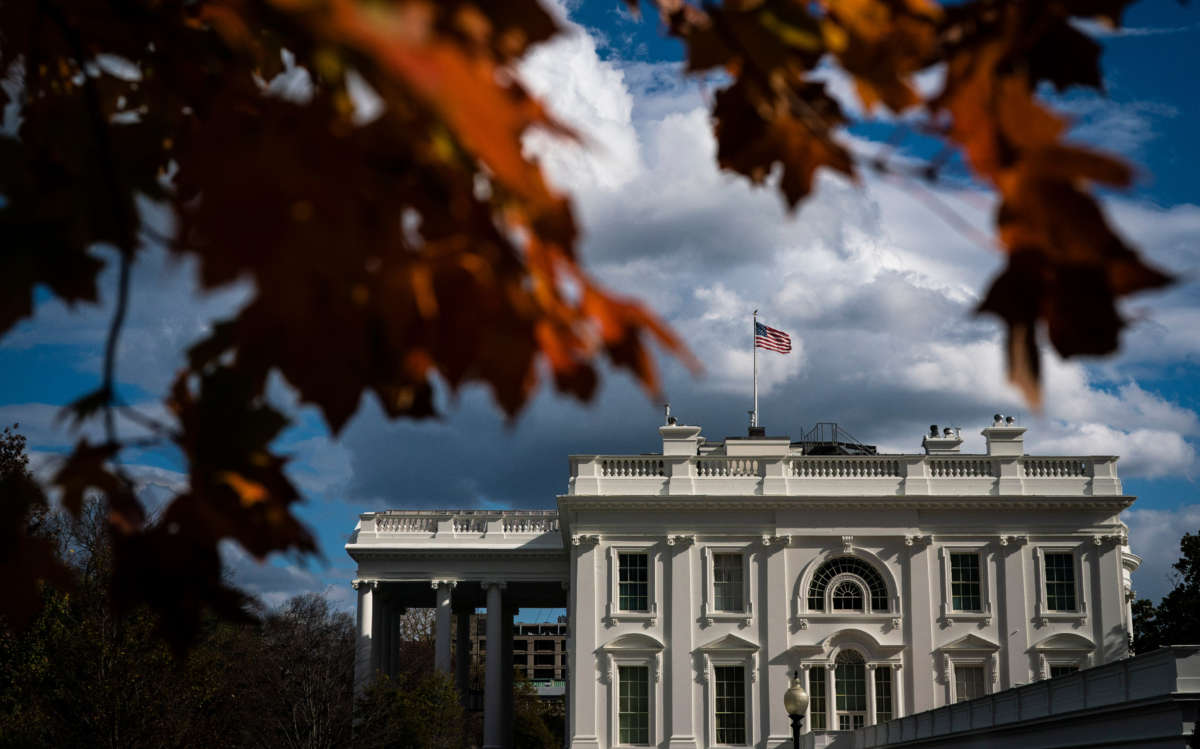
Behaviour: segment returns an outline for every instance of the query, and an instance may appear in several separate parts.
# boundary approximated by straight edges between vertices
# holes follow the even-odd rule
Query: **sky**
[[[705,368],[699,378],[662,356],[666,398],[681,422],[701,425],[709,439],[744,433],[751,401],[751,313],[792,335],[793,354],[759,356],[760,420],[770,433],[799,437],[816,422],[834,422],[881,451],[915,453],[929,424],[962,426],[968,452],[983,452],[981,430],[996,412],[1015,415],[1026,428],[1027,452],[1047,454],[1117,454],[1125,491],[1139,499],[1123,516],[1144,566],[1133,576],[1138,595],[1156,598],[1166,592],[1181,533],[1200,531],[1197,449],[1200,441],[1200,189],[1195,70],[1200,69],[1200,8],[1172,3],[1140,3],[1131,9],[1121,32],[1083,25],[1103,45],[1106,92],[1045,93],[1073,118],[1073,138],[1117,152],[1141,167],[1134,189],[1104,195],[1106,211],[1124,237],[1182,281],[1166,291],[1126,299],[1121,309],[1132,322],[1113,358],[1065,361],[1044,350],[1045,408],[1035,415],[1006,381],[998,321],[971,314],[1004,259],[973,237],[989,234],[993,199],[953,170],[936,186],[867,175],[856,185],[828,175],[795,215],[788,212],[778,194],[716,169],[707,106],[721,79],[685,79],[680,70],[681,47],[665,38],[651,12],[636,20],[615,0],[553,6],[569,32],[534,51],[519,71],[526,84],[584,137],[578,145],[531,133],[524,145],[541,160],[552,182],[570,195],[584,230],[580,253],[587,268],[609,288],[643,299],[681,335]],[[274,605],[300,592],[322,592],[340,607],[352,607],[353,564],[342,548],[360,512],[390,508],[551,508],[567,483],[567,454],[656,451],[663,401],[650,399],[623,373],[607,371],[596,399],[585,405],[542,390],[514,423],[508,422],[480,387],[438,395],[443,417],[434,422],[389,422],[370,399],[335,440],[312,407],[301,407],[281,377],[271,383],[270,397],[294,418],[275,448],[291,457],[289,472],[306,499],[297,512],[320,540],[320,558],[273,557],[261,565],[231,541],[221,549],[237,583]],[[56,417],[62,406],[96,387],[116,277],[112,267],[101,277],[102,302],[68,308],[43,292],[34,315],[0,340],[0,424],[21,423],[39,472],[46,475],[79,438]],[[125,399],[154,414],[187,345],[250,298],[246,283],[201,296],[191,266],[150,246],[134,270],[132,299],[117,371]],[[167,449],[124,454],[145,501],[159,506],[183,486],[180,457]],[[844,138],[856,153],[875,153],[903,121],[857,121]],[[271,86],[284,95],[304,95],[304,71],[293,71]],[[846,80],[823,70],[832,90],[857,115]],[[926,145],[906,135],[897,156],[920,158]],[[170,228],[162,208],[146,204],[145,220]],[[920,81],[936,87],[936,70]]]

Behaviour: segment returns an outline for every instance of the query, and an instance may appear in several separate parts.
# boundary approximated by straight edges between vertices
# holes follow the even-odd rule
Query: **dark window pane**
[[[823,564],[815,573],[808,592],[808,609],[816,611],[824,610],[825,594],[831,581],[840,574],[851,574],[861,579],[870,596],[870,606],[873,611],[888,611],[888,599],[887,588],[883,578],[877,570],[863,560],[853,557],[838,557]]]
[[[876,724],[891,720],[893,716],[892,697],[892,669],[886,665],[875,668],[875,691],[876,713]]]
[[[649,669],[645,666],[619,666],[618,671],[619,693],[618,706],[619,744],[650,744],[649,717]]]
[[[1046,591],[1047,609],[1054,611],[1077,611],[1075,590],[1074,565],[1073,554],[1069,553],[1046,553],[1044,557],[1046,576]]]
[[[808,689],[810,697],[810,711],[811,729],[815,731],[820,730],[826,730],[827,726],[826,717],[827,706],[826,695],[826,676],[825,667],[816,666],[809,669],[809,684]]]
[[[955,666],[954,672],[955,676],[956,696],[955,702],[978,698],[984,696],[984,666]]]
[[[741,745],[746,744],[745,668],[741,666],[718,666],[714,668],[715,696],[716,743]]]
[[[734,612],[740,612],[744,610],[743,592],[743,558],[741,554],[722,553],[713,555],[713,570],[714,608],[719,611]]]
[[[643,553],[620,553],[618,558],[619,576],[619,597],[618,606],[620,610],[642,612],[648,611],[649,596],[648,587],[648,556]]]
[[[956,611],[982,611],[981,580],[979,562],[979,554],[973,553],[954,553],[950,554],[952,608]]]
[[[862,590],[856,583],[849,581],[843,581],[836,587],[831,596],[833,610],[840,610],[863,611],[863,595]]]

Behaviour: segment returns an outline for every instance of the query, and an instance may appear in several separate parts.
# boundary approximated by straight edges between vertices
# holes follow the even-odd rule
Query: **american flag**
[[[791,353],[791,339],[787,333],[770,327],[755,321],[754,347],[763,348],[783,354]]]

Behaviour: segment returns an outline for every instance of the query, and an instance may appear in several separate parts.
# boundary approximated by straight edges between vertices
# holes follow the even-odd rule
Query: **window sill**
[[[1085,611],[1080,610],[1078,611],[1044,611],[1038,614],[1035,618],[1035,624],[1038,626],[1044,626],[1052,622],[1071,622],[1083,625],[1087,623],[1087,616]]]
[[[608,623],[615,624],[623,621],[632,622],[641,622],[655,625],[657,618],[657,611],[646,612],[630,611],[618,611],[610,614],[605,618]]]
[[[870,613],[866,614],[849,612],[844,613],[807,612],[799,616],[793,618],[793,622],[801,629],[807,629],[810,623],[821,622],[847,623],[852,622],[890,623],[892,628],[900,628],[902,621],[902,616],[888,613]]]
[[[960,611],[948,610],[941,616],[941,621],[948,625],[953,625],[956,621],[961,622],[982,622],[986,625],[990,625],[992,620],[992,614],[988,611]]]
[[[715,622],[738,622],[746,624],[750,623],[752,618],[749,612],[723,612],[715,612],[707,613],[703,618],[705,624],[710,625]]]

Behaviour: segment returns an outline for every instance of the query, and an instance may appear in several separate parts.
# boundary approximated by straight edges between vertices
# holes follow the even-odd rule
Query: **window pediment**
[[[1067,632],[1053,635],[1045,638],[1030,648],[1035,651],[1058,651],[1091,652],[1096,648],[1091,641],[1082,635]]]
[[[750,653],[760,650],[757,644],[731,633],[698,647],[697,651],[716,654],[716,653]]]
[[[999,645],[978,635],[971,633],[937,648],[937,650],[951,653],[958,652],[994,652],[1000,649]]]
[[[663,643],[653,636],[642,633],[628,633],[615,638],[602,646],[601,650],[609,653],[650,652],[658,652],[664,649]]]

